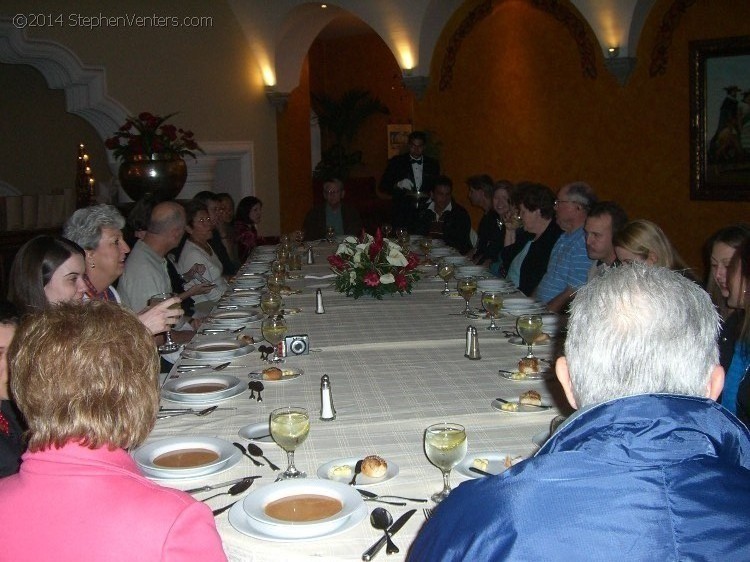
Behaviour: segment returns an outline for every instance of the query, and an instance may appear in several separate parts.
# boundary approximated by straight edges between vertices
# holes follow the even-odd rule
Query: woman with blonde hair
[[[617,258],[620,262],[627,263],[636,262],[666,267],[673,270],[681,272],[688,277],[692,277],[686,264],[675,249],[660,227],[651,221],[640,219],[629,222],[613,236],[613,244]]]
[[[83,305],[61,304],[27,316],[19,327],[8,352],[12,393],[28,425],[28,445],[19,473],[0,480],[0,518],[3,522],[3,559],[9,560],[226,561],[210,508],[183,492],[161,487],[143,477],[128,451],[143,443],[153,427],[159,407],[158,357],[151,335],[135,315],[112,303],[93,301]]]

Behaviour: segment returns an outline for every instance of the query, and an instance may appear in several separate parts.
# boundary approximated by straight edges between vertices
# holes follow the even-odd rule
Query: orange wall
[[[478,24],[461,45],[454,68],[453,86],[441,92],[437,87],[442,60],[450,35],[476,2],[468,2],[451,21],[438,44],[431,69],[432,83],[423,103],[417,107],[417,117],[438,132],[444,144],[443,167],[458,185],[469,175],[480,172],[516,181],[526,179],[542,181],[555,188],[574,180],[587,180],[603,198],[615,199],[624,206],[632,218],[648,218],[660,224],[691,266],[701,270],[701,246],[711,232],[730,222],[748,220],[749,203],[690,201],[689,76],[688,41],[750,33],[750,1],[695,2],[682,18],[672,40],[666,75],[650,78],[649,65],[658,27],[672,0],[657,1],[641,35],[636,68],[625,88],[604,68],[603,57],[591,29],[589,35],[596,49],[598,75],[594,80],[583,76],[577,46],[568,31],[556,19],[523,0],[497,1],[492,15]],[[465,190],[461,186],[455,196],[468,206]],[[472,214],[476,222],[480,213],[475,209]]]

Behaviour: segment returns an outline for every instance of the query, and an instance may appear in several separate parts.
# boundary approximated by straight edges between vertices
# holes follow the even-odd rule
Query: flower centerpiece
[[[115,158],[121,161],[118,176],[123,189],[132,199],[137,200],[148,194],[156,195],[160,199],[170,199],[176,197],[186,182],[187,176],[187,167],[183,159],[184,155],[196,158],[195,151],[204,152],[195,140],[193,132],[166,123],[175,113],[163,117],[144,112],[135,117],[128,117],[126,121],[113,136],[105,141],[105,146],[112,151]]]
[[[397,293],[401,294],[410,293],[415,282],[419,280],[419,274],[416,269],[419,262],[418,256],[412,252],[404,253],[399,245],[382,236],[379,228],[374,237],[366,234],[359,240],[349,235],[339,246],[335,254],[328,257],[328,261],[336,276],[334,284],[337,290],[356,299],[364,294],[368,294],[380,300],[384,295]]]
[[[195,159],[195,151],[204,152],[195,140],[193,132],[166,123],[176,112],[163,117],[146,112],[142,112],[136,117],[128,117],[125,122],[114,135],[105,141],[105,147],[113,151],[113,156],[121,161],[125,161],[136,156],[144,156],[149,157],[154,154],[168,155],[174,157],[190,156]]]

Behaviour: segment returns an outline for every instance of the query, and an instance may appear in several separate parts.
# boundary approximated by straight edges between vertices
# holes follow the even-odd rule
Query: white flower
[[[356,273],[354,270],[350,270],[349,275],[349,280],[351,284],[354,284],[356,280]]]
[[[362,250],[358,248],[352,260],[352,261],[355,266],[359,266],[361,264],[361,260],[363,252]]]
[[[347,236],[344,238],[344,242],[351,244],[355,244],[357,243],[357,239],[355,237],[351,236]]]
[[[380,282],[383,284],[388,284],[395,283],[395,279],[392,273],[387,273],[380,276]]]
[[[389,264],[395,266],[402,267],[407,265],[408,261],[400,251],[395,249],[390,249],[388,256],[386,258]]]
[[[350,256],[354,254],[354,251],[351,246],[350,246],[345,243],[341,243],[343,244],[340,244],[336,252],[337,254],[342,255],[350,255]]]
[[[360,243],[355,246],[358,251],[365,251],[368,249],[369,245],[369,243]]]

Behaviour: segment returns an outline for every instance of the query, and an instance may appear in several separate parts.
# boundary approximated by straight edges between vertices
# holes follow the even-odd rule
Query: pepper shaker
[[[307,251],[307,263],[308,265],[316,263],[314,261],[314,253],[312,247],[313,246],[308,246]]]
[[[323,303],[322,291],[319,287],[316,291],[316,304],[315,313],[318,314],[324,314],[325,312],[324,306]]]
[[[333,404],[332,393],[329,376],[324,374],[321,378],[321,399],[320,420],[325,421],[332,421],[336,419],[336,412]]]
[[[464,356],[471,360],[477,360],[481,359],[478,343],[478,338],[477,329],[470,325],[467,329],[467,351]]]

